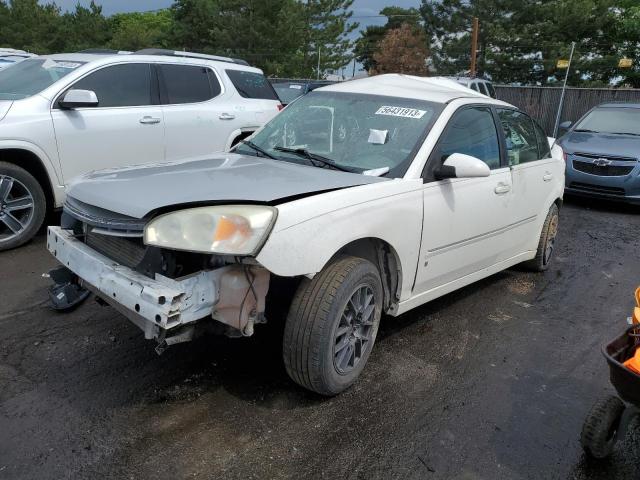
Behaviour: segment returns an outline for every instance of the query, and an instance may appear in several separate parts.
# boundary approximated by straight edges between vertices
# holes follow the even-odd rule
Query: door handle
[[[500,182],[494,189],[495,194],[503,194],[507,193],[511,190],[511,186],[508,184]]]
[[[231,120],[235,119],[235,115],[227,113],[223,113],[219,115],[219,119],[224,120]]]
[[[547,171],[543,176],[543,181],[547,182],[551,180],[552,180],[553,176],[552,173],[551,173]]]
[[[161,122],[160,118],[148,116],[144,116],[138,121],[142,124],[156,124]]]

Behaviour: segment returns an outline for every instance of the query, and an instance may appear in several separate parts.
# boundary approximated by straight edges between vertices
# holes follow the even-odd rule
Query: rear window
[[[164,64],[165,65],[157,65],[158,70],[161,80],[162,104],[179,104],[203,102],[215,97],[221,92],[221,87],[215,75],[209,68],[196,66]]]
[[[279,99],[273,88],[263,74],[253,72],[229,69],[225,71],[240,95],[245,98],[279,100]]]
[[[286,104],[290,103],[304,93],[304,85],[300,84],[288,83],[281,83],[277,84],[274,84],[273,87],[276,91],[279,98],[282,102]]]

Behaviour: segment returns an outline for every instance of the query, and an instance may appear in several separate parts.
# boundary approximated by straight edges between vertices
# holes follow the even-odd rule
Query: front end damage
[[[80,284],[127,317],[144,332],[145,338],[157,340],[159,353],[169,345],[190,340],[207,329],[233,336],[252,336],[255,324],[264,322],[265,300],[268,291],[270,275],[268,271],[250,260],[209,255],[174,252],[143,246],[140,238],[128,231],[124,236],[76,221],[71,228],[48,227],[47,248],[65,267],[78,276]]]

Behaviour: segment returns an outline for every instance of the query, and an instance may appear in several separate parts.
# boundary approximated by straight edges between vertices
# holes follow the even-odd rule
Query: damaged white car
[[[204,329],[235,336],[252,336],[256,324],[264,323],[268,290],[293,285],[283,339],[284,364],[293,381],[323,395],[335,395],[351,385],[362,371],[373,348],[382,313],[395,316],[463,286],[524,261],[535,270],[545,270],[553,252],[564,185],[563,153],[532,119],[512,106],[442,80],[396,75],[385,75],[323,87],[296,101],[234,151],[204,159],[96,172],[83,177],[69,188],[61,227],[48,227],[48,248],[65,268],[56,273],[58,299],[85,287],[121,312],[163,347],[191,339]]]

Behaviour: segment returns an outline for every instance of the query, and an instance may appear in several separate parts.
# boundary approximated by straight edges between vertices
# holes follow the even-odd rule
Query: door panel
[[[508,161],[511,168],[514,210],[519,226],[513,231],[513,240],[520,251],[533,250],[537,248],[541,227],[550,204],[555,184],[552,180],[560,175],[557,168],[558,162],[551,158],[549,146],[543,131],[530,117],[523,113],[512,109],[497,109],[505,140]]]
[[[485,178],[445,180],[425,185],[423,193],[424,209],[423,238],[414,293],[421,293],[458,279],[506,259],[514,255],[513,249],[509,248],[508,238],[513,228],[511,217],[512,208],[511,175],[507,167],[492,171],[490,176]]]
[[[164,161],[164,128],[162,112],[159,106],[154,105],[151,84],[150,65],[144,64],[128,63],[108,66],[91,73],[74,84],[70,88],[91,90],[95,92],[99,102],[97,107],[63,110],[54,106],[51,112],[65,185],[75,177],[89,171],[121,166]]]
[[[511,172],[502,162],[499,139],[494,116],[490,108],[485,106],[464,107],[455,113],[438,142],[425,170],[426,183],[423,191],[424,213],[422,242],[414,293],[420,294],[471,274],[514,256],[515,252],[509,239],[514,227],[514,218],[512,200]],[[437,168],[452,153],[461,153],[473,156],[485,162],[492,169],[489,177],[473,178],[457,178],[431,181]]]
[[[162,64],[157,66],[160,83],[161,99],[166,127],[166,157],[169,161],[201,156],[223,151],[229,138],[239,125],[239,113],[230,107],[226,94],[222,93],[221,85],[217,76],[211,68],[193,65]]]

